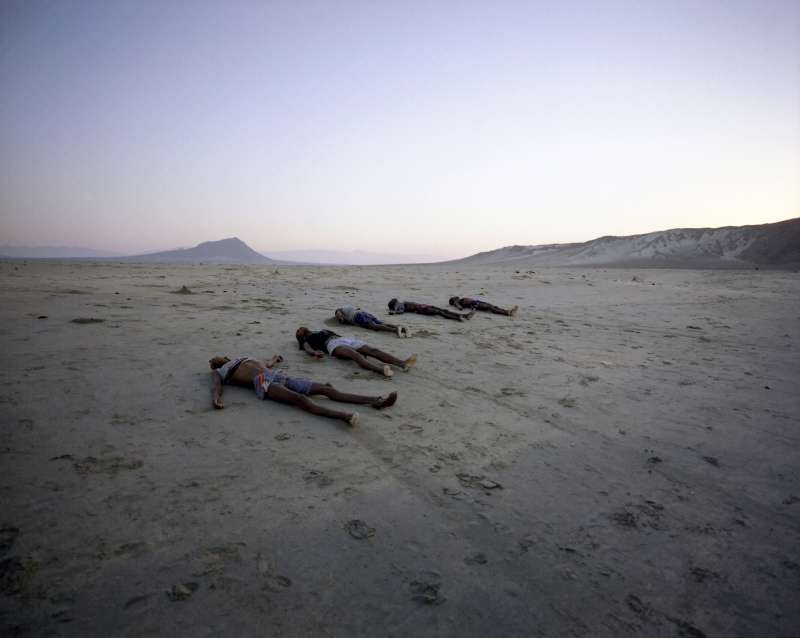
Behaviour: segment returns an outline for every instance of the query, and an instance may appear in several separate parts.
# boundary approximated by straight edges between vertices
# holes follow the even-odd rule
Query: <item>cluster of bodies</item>
[[[230,384],[254,389],[259,399],[268,399],[295,406],[313,414],[341,420],[354,427],[358,422],[360,414],[332,409],[310,400],[309,396],[323,396],[334,401],[382,409],[393,405],[397,399],[397,392],[378,396],[366,396],[343,392],[326,383],[319,383],[306,378],[292,377],[274,367],[284,360],[279,354],[266,361],[249,357],[216,356],[209,361],[213,381],[212,398],[214,407],[221,410],[224,406],[222,399],[224,384]],[[401,359],[368,345],[361,340],[344,337],[329,330],[312,331],[301,326],[295,333],[299,348],[315,358],[321,359],[327,354],[337,358],[354,360],[360,367],[390,378],[394,375],[393,365],[407,372],[417,361],[416,355]],[[430,305],[392,299],[388,302],[389,314],[413,313],[459,321],[470,320],[477,310],[513,317],[517,310],[516,306],[509,310],[498,307],[481,300],[462,297],[450,297],[449,304],[464,313]],[[368,312],[353,306],[343,306],[335,310],[335,317],[339,323],[376,331],[391,332],[400,337],[409,337],[409,332],[405,326],[386,323]]]

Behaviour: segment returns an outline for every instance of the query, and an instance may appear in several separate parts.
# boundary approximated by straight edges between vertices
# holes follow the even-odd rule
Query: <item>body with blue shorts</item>
[[[377,410],[394,405],[398,394],[394,392],[386,396],[365,396],[341,392],[329,384],[321,384],[308,379],[289,376],[282,371],[273,368],[284,360],[279,354],[266,361],[247,357],[230,358],[223,356],[214,357],[208,362],[212,370],[213,383],[212,394],[213,404],[216,409],[222,409],[224,405],[222,399],[224,385],[229,384],[254,389],[259,399],[269,399],[283,403],[293,405],[313,414],[342,420],[354,427],[358,421],[358,413],[334,410],[323,406],[310,400],[309,396],[323,396],[335,401],[354,404],[370,405]]]
[[[393,332],[399,337],[408,337],[408,331],[406,327],[387,323],[380,320],[370,313],[354,306],[343,306],[335,310],[335,317],[339,323],[347,325],[353,325],[367,329],[376,331]]]

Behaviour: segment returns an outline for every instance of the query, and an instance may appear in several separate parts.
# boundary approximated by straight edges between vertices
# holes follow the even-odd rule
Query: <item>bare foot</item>
[[[352,427],[356,427],[359,423],[360,419],[359,415],[356,411],[355,413],[351,414],[347,420],[347,423]]]
[[[514,306],[509,312],[509,316],[515,316],[518,310],[518,306]]]
[[[383,375],[388,378],[392,377],[394,373],[389,364],[385,364],[383,368]]]
[[[380,397],[376,402],[372,403],[372,407],[379,410],[394,405],[397,399],[397,391],[391,393],[385,397]]]
[[[403,372],[407,372],[416,364],[417,360],[417,354],[413,354],[408,358],[406,359],[403,365]]]
[[[398,337],[402,338],[404,335],[404,330],[402,326],[397,326],[396,331]]]

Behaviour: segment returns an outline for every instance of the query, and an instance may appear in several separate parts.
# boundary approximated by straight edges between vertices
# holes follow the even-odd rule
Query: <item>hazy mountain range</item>
[[[13,258],[49,258],[53,259],[62,258],[86,258],[90,259],[97,258],[114,257],[122,254],[117,252],[97,250],[87,248],[75,247],[51,246],[22,246],[0,245],[0,257]]]
[[[293,251],[269,251],[262,253],[273,259],[297,263],[310,263],[336,265],[402,264],[417,263],[424,263],[442,261],[444,259],[426,255],[391,253],[385,253],[362,251],[310,250],[295,250]]]
[[[204,242],[192,248],[183,248],[166,251],[149,252],[135,255],[75,247],[40,247],[0,245],[0,257],[13,258],[91,259],[113,258],[122,261],[191,263],[195,262],[214,263],[275,264],[282,265],[301,264],[352,265],[419,263],[442,260],[426,255],[369,252],[363,251],[306,250],[258,252],[252,249],[243,241],[236,237],[215,241]]]
[[[469,265],[504,264],[515,266],[622,266],[688,268],[747,268],[751,267],[800,268],[800,217],[778,223],[735,227],[688,229],[674,229],[630,236],[607,236],[579,243],[509,246],[444,263]],[[175,263],[288,264],[343,264],[362,265],[378,263],[421,263],[432,259],[425,256],[382,253],[308,250],[272,252],[267,256],[254,250],[238,238],[234,237],[221,240],[204,242],[195,247],[129,256],[85,248],[0,246],[0,257],[19,258],[49,258],[112,259],[117,261]]]
[[[192,248],[179,249],[124,257],[118,259],[125,261],[151,263],[199,263],[264,264],[275,264],[276,262],[255,251],[238,238],[234,237],[220,240],[203,242]]]
[[[630,236],[606,236],[580,243],[537,245],[515,245],[477,254],[463,259],[448,262],[454,264],[506,264],[518,266],[625,266],[681,268],[739,268],[760,266],[778,268],[800,268],[800,217],[778,223],[733,227],[689,229],[674,229]]]

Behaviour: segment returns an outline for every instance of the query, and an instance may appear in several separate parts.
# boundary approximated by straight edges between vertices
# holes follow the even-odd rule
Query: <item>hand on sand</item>
[[[280,355],[276,355],[275,359],[277,363],[282,363],[284,360],[284,358]]]
[[[356,427],[359,423],[360,418],[358,413],[357,412],[352,414],[348,417],[347,422],[351,427]]]
[[[383,367],[383,374],[386,378],[390,378],[392,377],[394,373],[389,364],[385,364]]]
[[[320,359],[324,357],[324,353],[320,351],[314,351],[313,356],[318,359]]]
[[[224,405],[221,399],[217,398],[213,398],[213,405],[215,409],[223,409]]]

